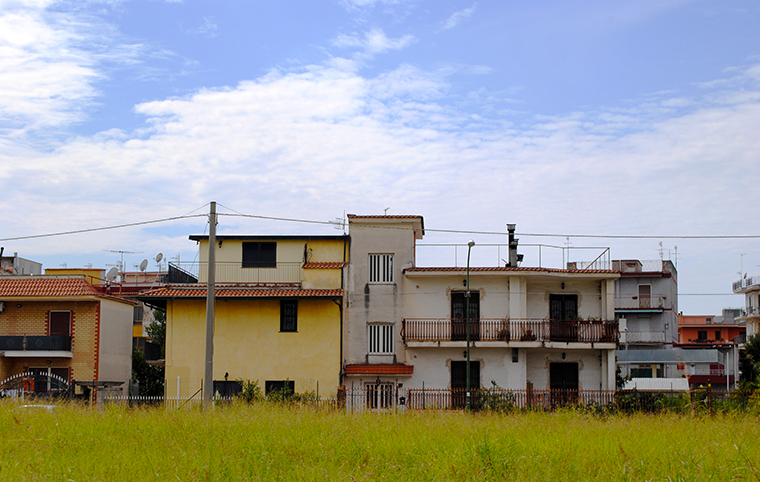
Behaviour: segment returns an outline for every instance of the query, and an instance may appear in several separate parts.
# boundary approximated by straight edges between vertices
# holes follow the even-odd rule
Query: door
[[[639,285],[638,288],[639,308],[651,308],[651,285],[648,284],[644,285]]]
[[[466,373],[467,361],[451,361],[452,408],[466,408],[466,398],[467,378]],[[471,403],[475,401],[475,397],[480,386],[480,361],[470,361],[470,388],[473,399]]]
[[[577,323],[578,303],[578,296],[573,294],[550,294],[550,340],[569,342],[578,341],[578,327]]]
[[[467,339],[466,310],[466,292],[451,292],[451,307],[452,341],[463,341]],[[479,321],[480,317],[479,306],[479,292],[471,290],[470,295],[469,309],[470,317],[470,340],[475,341],[480,340],[480,325]]]
[[[577,393],[579,385],[578,363],[556,363],[552,362],[550,365],[550,384],[552,404],[554,406],[558,405],[561,406],[574,403],[577,399]]]

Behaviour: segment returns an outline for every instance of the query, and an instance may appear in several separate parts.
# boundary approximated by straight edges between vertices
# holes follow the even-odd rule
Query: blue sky
[[[374,0],[276,1],[0,0],[0,208],[6,215],[0,239],[140,221],[188,214],[213,200],[245,214],[325,221],[347,214],[422,214],[428,228],[502,232],[509,221],[522,233],[633,235],[759,235],[760,208],[754,199],[760,179],[760,3],[737,0],[538,1]],[[611,246],[613,258],[657,259],[661,240],[667,257],[678,245],[680,308],[687,313],[718,313],[722,307],[743,305],[741,296],[725,296],[740,270],[760,275],[759,239],[574,239],[571,246]],[[204,231],[202,218],[158,225],[62,237],[1,241],[7,250],[52,266],[110,265],[118,259],[106,250],[139,251],[127,266],[160,252],[192,260],[196,247],[186,236]],[[336,233],[329,226],[223,217],[219,228],[222,233]],[[498,257],[482,245],[505,241],[497,236],[429,232],[425,242],[464,243],[472,236],[479,243],[478,262],[491,265]],[[522,236],[521,243],[564,245],[568,239]],[[525,246],[526,264],[537,265],[537,249]],[[451,256],[430,257],[432,263],[452,264]]]

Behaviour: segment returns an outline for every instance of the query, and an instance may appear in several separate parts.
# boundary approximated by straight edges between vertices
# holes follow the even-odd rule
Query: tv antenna
[[[123,273],[124,271],[124,254],[139,254],[143,252],[133,252],[121,250],[102,250],[108,252],[119,253],[121,257],[120,256],[120,261],[119,268]]]

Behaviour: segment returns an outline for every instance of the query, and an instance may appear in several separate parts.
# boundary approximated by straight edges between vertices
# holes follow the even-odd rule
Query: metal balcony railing
[[[739,292],[745,289],[752,287],[756,287],[760,288],[760,276],[751,276],[753,277],[743,278],[732,283],[732,287],[734,292]]]
[[[72,337],[68,335],[8,335],[6,336],[0,336],[0,351],[71,351],[72,343]]]
[[[552,321],[544,319],[482,319],[470,320],[470,341],[546,341],[569,342],[617,342],[619,338],[617,321]],[[402,338],[405,342],[412,341],[422,342],[431,341],[465,341],[467,337],[467,327],[465,319],[403,319],[402,324]]]
[[[655,294],[648,296],[635,296],[637,295],[615,297],[615,309],[666,309],[670,308],[670,303],[666,295]]]
[[[644,344],[664,344],[666,337],[664,331],[627,331],[625,333],[624,340],[620,339],[621,343],[624,341],[629,344],[635,344],[639,343]]]
[[[302,262],[279,262],[273,267],[243,267],[242,262],[217,262],[215,269],[215,282],[220,283],[281,284],[286,283],[299,283],[303,281],[302,270]],[[181,282],[190,283],[195,282],[206,283],[208,275],[208,262],[195,263],[169,263],[176,273],[181,274],[182,280],[170,278],[169,282]]]

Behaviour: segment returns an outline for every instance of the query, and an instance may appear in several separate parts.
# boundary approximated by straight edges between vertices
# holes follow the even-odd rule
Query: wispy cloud
[[[442,30],[446,30],[451,29],[455,27],[465,20],[472,16],[476,9],[476,5],[463,10],[456,12],[450,16],[447,20],[443,22],[442,26]]]
[[[82,120],[85,112],[91,107],[98,94],[95,83],[103,78],[103,72],[97,68],[99,63],[112,61],[129,62],[134,59],[134,49],[126,45],[112,49],[108,27],[102,24],[83,22],[64,11],[51,11],[46,9],[49,2],[40,1],[23,3],[10,3],[0,13],[0,43],[2,50],[0,57],[0,123],[17,134],[24,132],[67,125]]]
[[[209,17],[203,16],[203,22],[200,26],[193,28],[188,29],[187,32],[193,34],[200,35],[209,38],[217,37],[219,34],[219,28],[213,17]]]
[[[399,50],[407,47],[417,40],[413,35],[407,35],[397,38],[389,38],[382,29],[374,28],[361,34],[341,35],[332,40],[332,45],[343,48],[357,48],[361,50],[361,54],[367,56],[371,56],[393,50]]]

